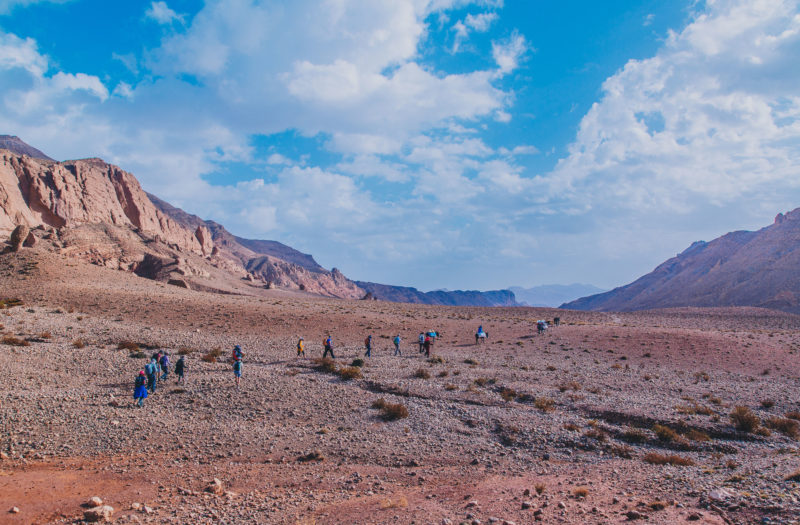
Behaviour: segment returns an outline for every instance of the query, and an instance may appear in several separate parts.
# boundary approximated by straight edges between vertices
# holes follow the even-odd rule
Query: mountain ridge
[[[772,224],[757,231],[732,231],[708,242],[700,241],[691,244],[687,249],[657,266],[654,270],[629,284],[604,293],[581,298],[561,305],[565,309],[611,311],[624,311],[692,306],[700,307],[749,306],[775,309],[800,314],[800,207],[784,214],[779,212]]]

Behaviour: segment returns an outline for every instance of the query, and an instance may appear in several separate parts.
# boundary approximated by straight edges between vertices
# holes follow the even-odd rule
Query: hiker
[[[426,357],[430,357],[430,351],[432,340],[430,336],[426,335],[424,339],[423,345]]]
[[[169,360],[168,353],[165,351],[161,358],[159,362],[163,374],[160,379],[164,381],[167,379],[169,371]]]
[[[297,344],[297,357],[303,356],[301,357],[305,358],[306,357],[304,351],[304,338],[300,337]]]
[[[155,355],[151,359],[151,361],[145,366],[145,370],[147,379],[147,388],[152,394],[156,391],[158,375],[158,366],[157,361]]]
[[[424,352],[424,348],[425,334],[421,331],[418,338],[419,348],[419,353],[423,353]]]
[[[176,363],[175,368],[175,373],[177,377],[177,383],[180,384],[185,383],[184,375],[185,369],[185,363],[184,358],[186,357],[182,354]]]
[[[135,402],[139,407],[143,407],[144,399],[148,397],[148,393],[147,389],[145,385],[146,380],[145,375],[146,375],[144,370],[141,370],[136,378],[135,383],[134,393],[133,395]]]
[[[371,357],[372,337],[372,335],[368,335],[366,339],[365,340],[365,349],[366,347],[365,357]]]
[[[400,346],[401,340],[399,333],[393,340],[395,346],[395,350],[394,355],[402,355],[400,350]]]
[[[239,344],[235,345],[232,351],[232,359],[234,362],[237,361],[241,361],[243,356],[243,352]]]
[[[324,341],[323,346],[324,344],[324,349],[323,358],[325,358],[329,352],[331,356],[331,358],[335,358],[335,354],[334,356],[332,341],[330,336],[328,336]]]

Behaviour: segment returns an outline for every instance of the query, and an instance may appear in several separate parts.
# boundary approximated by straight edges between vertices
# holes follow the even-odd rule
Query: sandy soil
[[[527,308],[463,308],[336,300],[243,286],[240,296],[190,291],[28,249],[17,255],[0,255],[0,298],[19,297],[24,304],[0,310],[2,337],[28,341],[29,346],[0,345],[0,452],[0,523],[68,523],[81,518],[87,498],[98,496],[115,508],[115,523],[612,523],[643,520],[653,523],[793,523],[800,514],[800,484],[786,478],[800,468],[798,442],[787,434],[785,414],[800,410],[800,317],[759,309],[685,309],[639,313],[602,314]],[[133,380],[147,360],[119,347],[121,342],[135,342],[147,356],[157,349],[187,353],[187,384],[177,386],[172,375],[140,409],[132,405]],[[374,335],[373,357],[360,368],[362,377],[347,381],[318,369],[322,337],[332,335],[339,369],[363,355],[363,337]],[[749,408],[772,431],[737,431],[728,416],[738,404]],[[245,351],[242,389],[236,392],[228,355],[237,342]],[[429,361],[417,352],[416,335],[431,328],[441,333]],[[408,417],[386,422],[372,404],[380,399],[407,407]],[[560,316],[563,324],[537,336],[534,321]],[[692,465],[660,465],[647,462],[647,454],[676,458]],[[486,344],[474,345],[474,331],[481,323],[491,336]],[[296,337],[305,337],[309,359],[295,358]],[[391,336],[402,336],[403,357],[392,357]],[[221,495],[204,491],[215,476],[225,487]],[[200,359],[217,347],[223,351],[219,362]]]

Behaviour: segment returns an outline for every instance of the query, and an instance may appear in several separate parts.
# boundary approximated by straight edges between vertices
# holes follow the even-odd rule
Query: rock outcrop
[[[604,293],[586,297],[564,304],[562,308],[583,310],[624,311],[687,306],[752,306],[776,309],[800,314],[800,208],[785,214],[778,214],[773,224],[756,232],[746,231],[731,232],[710,242],[697,241],[682,253],[661,264],[650,273],[625,286]]]

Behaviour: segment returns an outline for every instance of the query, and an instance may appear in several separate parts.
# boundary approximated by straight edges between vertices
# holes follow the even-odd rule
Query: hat
[[[304,340],[304,338],[302,337],[298,338],[301,340]]]
[[[236,344],[234,348],[238,350],[240,350],[240,348],[241,350],[240,345]]]
[[[142,369],[139,373],[140,376],[144,376],[145,375],[145,371],[143,370]]]

